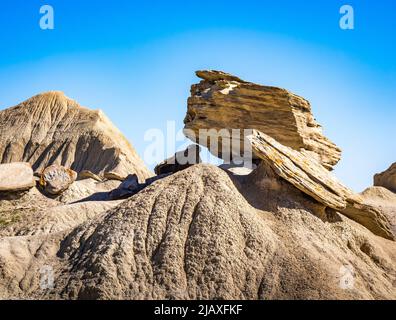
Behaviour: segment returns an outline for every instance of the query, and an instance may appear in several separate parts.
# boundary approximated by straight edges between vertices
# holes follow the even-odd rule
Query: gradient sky
[[[235,74],[248,81],[283,87],[310,100],[316,120],[323,125],[325,134],[343,149],[343,156],[335,172],[340,179],[358,192],[371,185],[373,175],[388,168],[396,159],[395,125],[396,121],[396,38],[396,1],[337,1],[285,1],[232,1],[144,1],[32,0],[0,0],[0,110],[12,106],[40,92],[59,89],[86,107],[103,110],[130,140],[141,156],[150,142],[143,140],[144,134],[150,128],[166,129],[167,121],[176,121],[176,130],[182,129],[190,85],[198,81],[194,74],[197,69],[217,69]],[[55,30],[41,30],[39,26],[39,8],[45,4],[52,5],[55,11]],[[344,4],[351,4],[355,12],[355,30],[341,30],[339,26],[339,9]]]

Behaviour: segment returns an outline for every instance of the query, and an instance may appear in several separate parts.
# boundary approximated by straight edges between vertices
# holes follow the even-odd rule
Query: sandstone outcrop
[[[316,161],[304,154],[282,145],[274,139],[263,133],[256,130],[252,130],[252,134],[246,137],[251,143],[254,151],[265,163],[269,167],[277,174],[303,192],[313,198],[327,207],[334,209],[346,215],[350,218],[365,226],[375,234],[393,240],[396,235],[392,231],[391,225],[387,217],[382,214],[380,210],[368,204],[364,204],[362,197],[356,194],[338,181],[332,174]]]
[[[393,163],[387,170],[374,176],[374,186],[380,186],[384,187],[393,192],[396,193],[396,163]]]
[[[43,170],[40,177],[40,185],[44,191],[51,195],[59,195],[64,191],[76,180],[77,176],[76,172],[68,168],[58,165],[51,165]]]
[[[188,100],[188,110],[184,121],[185,125],[185,134],[194,141],[208,147],[212,153],[224,159],[223,148],[228,153],[227,149],[232,149],[235,145],[230,145],[228,137],[232,136],[231,129],[256,129],[272,137],[284,145],[290,147],[318,160],[326,169],[331,169],[340,159],[341,151],[338,147],[322,134],[321,126],[316,122],[312,113],[310,103],[306,100],[284,89],[273,87],[264,86],[244,81],[234,76],[218,71],[197,71],[197,76],[203,79],[200,83],[192,86],[191,95]],[[244,132],[240,134],[240,146],[241,152],[236,152],[231,158],[244,153]],[[219,139],[219,145],[209,146],[209,139],[214,136]],[[205,132],[201,129],[213,129],[219,132],[219,137],[213,132]]]
[[[7,164],[0,164],[0,192],[22,191],[27,190],[33,187],[36,183],[33,175],[33,171],[29,163],[19,162]]]
[[[187,168],[192,165],[197,164],[202,162],[200,155],[201,148],[197,145],[189,145],[186,149],[175,153],[175,155],[165,160],[156,166],[154,170],[157,175],[172,173],[174,173]]]
[[[70,168],[77,172],[88,170],[98,175],[108,172],[115,172],[124,178],[135,172],[142,181],[152,175],[130,144],[121,133],[101,111],[95,111],[82,107],[75,101],[68,98],[61,92],[48,92],[36,96],[14,107],[0,111],[0,163],[6,163],[23,161],[31,164],[34,171],[40,172],[50,165],[55,164],[62,165]]]

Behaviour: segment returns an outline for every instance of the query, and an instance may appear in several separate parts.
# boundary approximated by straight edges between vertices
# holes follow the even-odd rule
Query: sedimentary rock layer
[[[289,182],[300,190],[326,206],[336,210],[346,215],[350,218],[363,225],[377,235],[390,239],[394,239],[395,235],[393,234],[389,220],[376,208],[368,204],[364,204],[362,197],[356,194],[341,183],[327,170],[321,165],[304,154],[284,146],[269,136],[254,129],[251,134],[246,138],[251,142],[253,150],[271,168],[281,177]]]
[[[244,81],[232,75],[217,71],[198,71],[197,76],[203,79],[200,83],[192,86],[191,95],[188,100],[188,110],[185,119],[185,134],[195,142],[201,133],[201,144],[209,146],[209,138],[213,133],[205,134],[199,129],[256,129],[269,135],[284,145],[307,154],[316,159],[326,168],[331,169],[339,160],[341,156],[341,150],[322,134],[321,126],[316,122],[312,113],[310,104],[307,100],[284,89],[260,85]],[[218,148],[212,146],[209,150],[217,156],[224,158],[224,141],[220,137]],[[243,134],[241,134],[241,143],[243,140]],[[244,151],[242,142],[241,151]],[[226,145],[225,150],[229,149]]]
[[[136,173],[142,181],[152,175],[130,144],[121,133],[100,110],[95,111],[82,107],[76,102],[68,98],[62,92],[48,92],[34,97],[14,107],[0,111],[0,163],[7,163],[20,161],[29,162],[35,171],[41,172],[44,168],[52,164],[58,164],[72,169],[77,172],[88,170],[96,174],[101,174],[111,171],[125,177],[129,174]]]

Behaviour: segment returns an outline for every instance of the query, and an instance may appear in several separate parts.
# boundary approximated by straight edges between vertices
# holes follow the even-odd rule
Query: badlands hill
[[[95,111],[82,107],[76,102],[68,98],[61,92],[49,92],[35,96],[12,108],[0,111],[0,163],[19,162],[29,162],[32,166],[34,171],[38,172],[51,164],[59,164],[70,168],[78,172],[88,170],[96,174],[113,173],[123,178],[132,173],[136,173],[142,181],[152,175],[131,145],[122,134],[100,110]]]
[[[185,124],[193,130],[210,127],[214,120],[219,127],[232,129],[226,113],[239,112],[238,128],[243,127],[244,114],[251,132],[246,138],[252,146],[258,166],[254,169],[244,168],[231,163],[218,167],[206,164],[179,165],[176,156],[159,165],[157,177],[152,177],[128,144],[116,145],[126,157],[119,160],[130,175],[121,183],[115,175],[104,176],[107,166],[73,165],[73,161],[53,163],[49,161],[41,166],[62,165],[77,170],[89,170],[60,194],[49,196],[41,184],[30,186],[31,178],[26,164],[0,165],[0,176],[7,177],[17,169],[12,188],[4,185],[0,192],[0,298],[75,299],[396,299],[396,251],[395,234],[396,194],[381,186],[370,187],[361,194],[355,194],[335,178],[329,170],[340,156],[339,150],[317,129],[303,132],[294,125],[304,126],[301,119],[314,119],[310,109],[305,108],[305,117],[292,118],[295,110],[287,104],[292,94],[280,89],[249,84],[238,78],[221,72],[205,71],[203,99],[211,99],[209,104],[202,102],[201,110],[193,87]],[[288,125],[255,128],[255,124],[277,122],[270,119],[277,111],[278,102],[291,122],[287,133],[279,132]],[[67,135],[73,142],[81,136],[81,127],[72,125]],[[64,127],[61,121],[49,131],[53,137],[60,137]],[[0,123],[0,130],[7,131],[11,118],[6,116]],[[77,149],[69,157],[90,159],[90,154],[81,155]],[[53,155],[52,145],[48,137],[45,150]],[[69,112],[81,113],[71,108],[65,111],[64,118],[70,118]],[[315,141],[316,147],[308,147],[308,140]],[[216,113],[221,108],[225,121]],[[97,132],[95,125],[87,135]],[[57,116],[49,111],[51,121]],[[29,161],[21,156],[15,161]],[[135,172],[148,172],[138,177]],[[13,108],[1,112],[8,115]],[[187,149],[199,151],[198,146]],[[95,144],[98,139],[86,140]],[[85,150],[92,150],[89,142]],[[284,98],[273,98],[280,93]],[[117,156],[111,155],[111,164]],[[54,167],[57,173],[62,168]],[[35,169],[36,160],[31,163]]]

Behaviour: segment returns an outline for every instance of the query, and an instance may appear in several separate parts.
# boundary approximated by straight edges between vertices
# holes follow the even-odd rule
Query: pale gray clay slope
[[[88,170],[96,174],[102,174],[108,172],[113,172],[123,177],[135,172],[142,181],[152,175],[131,145],[120,132],[100,110],[90,110],[81,106],[75,101],[68,98],[61,92],[48,92],[31,98],[14,107],[0,111],[0,162],[5,163],[22,161],[30,163],[35,171],[39,172],[51,164],[59,164],[78,172]]]
[[[98,215],[74,229],[20,237],[5,237],[0,240],[0,291],[4,297],[26,298],[101,299],[212,299],[216,298],[233,299],[395,299],[396,243],[374,235],[364,227],[334,212],[326,212],[325,207],[309,198],[286,181],[266,172],[266,168],[261,166],[248,177],[235,179],[221,169],[208,165],[196,165],[158,181],[116,207]],[[52,268],[55,282],[52,288],[40,288],[40,271],[43,266]],[[351,289],[343,286],[346,265],[353,270],[354,285]]]

